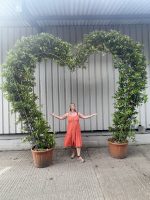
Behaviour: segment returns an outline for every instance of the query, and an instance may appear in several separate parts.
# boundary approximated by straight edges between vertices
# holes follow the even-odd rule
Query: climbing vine
[[[91,54],[102,51],[112,54],[115,68],[119,69],[119,86],[114,96],[115,100],[114,107],[115,107],[115,111],[113,115],[113,126],[108,128],[113,132],[113,139],[118,142],[122,142],[126,140],[128,136],[131,136],[131,126],[133,122],[135,122],[137,113],[136,109],[139,105],[147,100],[147,95],[145,94],[145,90],[147,78],[146,69],[146,63],[145,58],[142,52],[142,48],[141,44],[137,43],[127,36],[115,31],[106,32],[104,31],[94,31],[84,37],[83,42],[74,47],[70,44],[54,36],[47,33],[43,33],[27,37],[24,37],[15,44],[14,48],[9,51],[7,57],[6,61],[3,65],[3,71],[2,76],[4,77],[4,81],[2,85],[2,89],[6,97],[12,104],[13,111],[19,113],[19,121],[22,121],[24,125],[23,130],[29,133],[25,140],[31,141],[39,148],[52,148],[55,144],[55,139],[50,126],[44,118],[36,102],[37,97],[33,90],[35,83],[35,79],[34,74],[36,63],[41,61],[43,59],[51,59],[56,61],[60,66],[68,66],[70,70],[74,70],[77,67],[83,67],[89,56]]]

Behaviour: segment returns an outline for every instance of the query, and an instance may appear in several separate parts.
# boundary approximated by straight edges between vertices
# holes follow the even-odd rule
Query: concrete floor
[[[82,154],[86,161],[85,163],[81,163],[75,159],[70,159],[70,149],[66,150],[62,148],[54,150],[53,164],[46,168],[34,168],[30,150],[16,151],[0,151],[0,200],[74,200],[150,200],[150,145],[146,145],[129,145],[128,157],[120,160],[110,157],[106,146],[102,146],[98,148],[83,147]]]

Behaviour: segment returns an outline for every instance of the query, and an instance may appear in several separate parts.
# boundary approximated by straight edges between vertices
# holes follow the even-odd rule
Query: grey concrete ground
[[[129,145],[128,157],[120,160],[110,157],[106,146],[101,146],[93,148],[83,148],[82,154],[86,161],[85,163],[81,163],[75,159],[70,159],[70,150],[61,148],[54,151],[53,164],[46,168],[34,168],[30,150],[16,151],[0,151],[0,200],[74,200],[150,200],[150,145],[146,145]]]

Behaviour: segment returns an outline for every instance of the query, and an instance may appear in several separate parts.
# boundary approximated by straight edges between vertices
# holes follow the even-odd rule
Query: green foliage
[[[54,133],[52,133],[51,128],[45,120],[36,103],[35,102],[38,97],[34,94],[33,89],[35,85],[35,79],[34,74],[36,62],[39,62],[43,59],[52,59],[62,66],[68,66],[70,70],[74,70],[77,67],[85,67],[84,65],[90,54],[101,51],[111,53],[114,61],[114,67],[119,69],[119,84],[118,91],[114,94],[115,101],[114,108],[115,106],[115,111],[113,115],[113,127],[108,127],[113,133],[113,138],[118,142],[123,142],[129,137],[133,137],[131,125],[136,121],[137,110],[135,109],[142,103],[147,101],[147,96],[145,93],[145,87],[147,78],[145,57],[142,53],[142,46],[138,43],[134,42],[131,38],[116,31],[104,32],[106,31],[95,31],[85,36],[83,42],[73,48],[71,44],[51,35],[47,33],[41,33],[41,34],[23,38],[17,42],[14,48],[8,52],[7,59],[3,66],[2,75],[4,78],[2,89],[7,99],[12,103],[13,111],[19,113],[19,121],[22,121],[24,125],[24,131],[30,133],[24,140],[31,141],[39,148],[52,148],[55,144]]]
[[[83,43],[78,45],[79,48],[77,52],[76,61],[79,65],[83,65],[87,59],[90,54],[101,51],[107,52],[112,54],[114,63],[114,67],[118,69],[119,73],[118,89],[114,95],[115,101],[114,105],[115,111],[113,115],[113,127],[109,127],[109,129],[113,134],[113,140],[117,142],[125,142],[128,137],[134,139],[134,131],[132,127],[137,121],[136,117],[137,115],[137,107],[143,103],[147,102],[147,94],[146,96],[145,91],[147,80],[146,65],[146,61],[144,56],[142,53],[142,45],[136,42],[129,37],[120,33],[116,31],[104,32],[106,31],[96,31],[91,33],[85,37]]]

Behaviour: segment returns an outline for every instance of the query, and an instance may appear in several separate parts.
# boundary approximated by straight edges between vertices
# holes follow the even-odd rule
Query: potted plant
[[[109,127],[109,131],[112,132],[112,137],[108,139],[108,149],[111,156],[115,158],[124,158],[127,156],[128,148],[128,138],[135,142],[135,131],[134,126],[138,123],[137,116],[137,109],[142,103],[146,103],[147,101],[147,96],[144,91],[140,92],[141,91],[140,84],[142,85],[142,90],[146,89],[145,88],[145,80],[142,82],[135,77],[137,76],[138,78],[141,73],[142,75],[141,70],[142,71],[139,66],[139,73],[135,73],[134,72],[133,77],[129,77],[125,76],[127,77],[126,81],[123,77],[127,74],[125,74],[125,69],[121,69],[119,75],[119,82],[118,80],[119,86],[118,91],[115,93],[114,98],[115,100],[114,105],[115,111],[113,114],[113,123],[112,127]],[[138,80],[135,83],[134,80]]]
[[[49,126],[47,121],[44,119],[43,115],[35,102],[32,102],[32,104],[29,104],[27,98],[26,101],[26,108],[22,102],[18,105],[17,103],[16,106],[17,110],[19,105],[20,107],[20,114],[18,120],[23,122],[22,125],[22,131],[28,134],[23,138],[23,142],[29,142],[31,145],[31,149],[33,160],[35,167],[36,167],[40,168],[49,166],[52,162],[53,152],[55,145],[55,132],[51,131],[51,127]]]
[[[121,159],[126,157],[128,152],[128,139],[131,138],[132,138],[132,141],[136,140],[135,139],[135,134],[134,130],[130,129],[127,129],[124,125],[123,129],[117,129],[109,127],[109,130],[112,131],[112,137],[110,138],[108,138],[108,150],[111,156],[115,158]]]
[[[25,133],[27,133],[27,134],[23,139],[22,141],[25,142],[29,142],[31,145],[31,149],[33,160],[35,167],[36,167],[40,168],[49,166],[52,162],[53,152],[55,145],[55,136],[54,138],[55,132],[51,131],[51,127],[49,126],[47,121],[44,118],[41,112],[37,109],[37,105],[34,103],[33,102],[32,106],[26,102],[26,106],[29,108],[30,106],[30,114],[29,112],[27,116],[27,110],[25,110],[24,104],[20,104],[20,116],[18,119],[18,121],[23,121],[22,128]],[[17,109],[18,107],[18,103],[17,105]]]
[[[113,115],[113,126],[111,127],[109,127],[109,131],[112,132],[112,137],[110,138],[108,138],[108,149],[111,156],[115,158],[121,159],[126,157],[128,152],[128,142],[130,138],[133,141],[135,141],[135,130],[134,128],[138,121],[136,118],[137,113],[138,113],[136,108],[137,108],[134,103],[129,103],[134,101],[135,100],[135,96],[136,95],[139,97],[137,102],[136,103],[138,107],[142,101],[145,102],[147,101],[147,95],[143,94],[143,97],[141,94],[137,95],[139,94],[132,95],[132,93],[127,95],[126,94],[126,99],[124,98],[123,93],[121,90],[122,89],[120,86],[120,90],[115,95],[115,99],[119,100],[114,103],[115,105],[116,110]],[[137,91],[136,88],[135,91]],[[133,97],[133,101],[132,99]]]
[[[142,103],[146,103],[147,101],[147,95],[144,90],[145,88],[145,82],[146,78],[142,80],[138,80],[138,79],[142,73],[143,68],[141,70],[139,66],[139,72],[132,75],[134,77],[129,77],[125,74],[125,69],[121,69],[119,75],[119,82],[118,80],[119,86],[118,90],[115,94],[114,97],[115,101],[114,105],[115,111],[113,115],[113,123],[112,127],[109,127],[109,131],[113,132],[112,133],[112,137],[108,139],[108,149],[111,156],[115,158],[124,158],[127,156],[128,144],[128,139],[132,139],[133,142],[135,139],[135,134],[134,125],[136,125],[138,121],[136,115],[137,117],[137,109]],[[125,81],[124,76],[128,77],[127,78]],[[134,82],[134,80],[137,80],[137,82]],[[141,89],[142,87],[142,91],[141,93]]]
[[[31,149],[32,155],[33,160],[35,167],[41,168],[49,166],[52,163],[53,153],[54,148],[55,144],[54,132],[49,132],[49,128],[50,128],[47,124],[42,118],[35,123],[37,127],[38,128],[34,130],[33,129],[31,133],[24,138],[23,137],[23,142],[29,141],[32,145]]]

